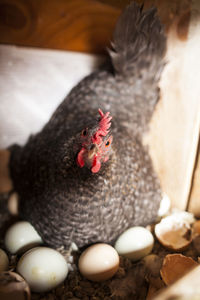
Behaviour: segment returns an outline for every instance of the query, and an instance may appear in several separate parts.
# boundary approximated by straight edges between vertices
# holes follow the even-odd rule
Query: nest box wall
[[[168,43],[166,58],[167,63],[162,78],[160,85],[161,91],[161,98],[151,124],[150,140],[149,141],[152,156],[156,169],[159,174],[163,188],[167,193],[171,199],[174,206],[181,209],[187,209],[199,216],[200,214],[200,203],[199,150],[200,124],[200,99],[199,95],[200,89],[197,79],[200,75],[200,64],[198,59],[198,55],[200,44],[200,39],[199,35],[200,29],[200,1],[192,1],[190,8],[175,18],[169,28],[167,33]]]

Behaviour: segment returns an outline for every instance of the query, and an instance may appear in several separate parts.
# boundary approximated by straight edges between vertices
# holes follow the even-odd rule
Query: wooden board
[[[171,199],[173,206],[182,209],[186,209],[188,205],[188,201],[190,194],[192,181],[194,170],[200,130],[200,87],[199,83],[200,73],[200,63],[199,58],[200,40],[199,36],[200,28],[200,1],[193,1],[191,10],[175,19],[168,33],[168,48],[166,58],[167,62],[160,85],[161,89],[161,99],[158,105],[152,121],[149,142],[151,152],[155,167],[159,175],[163,189]],[[179,38],[178,24],[189,24],[186,28],[182,27],[185,38]],[[189,23],[182,20],[188,19],[188,14],[190,14]]]
[[[72,50],[94,53],[103,53],[110,43],[115,23],[121,11],[130,1],[128,0],[47,0],[43,1],[39,0],[0,0],[0,43],[55,49]],[[162,21],[168,29],[175,16],[188,9],[190,5],[190,0],[176,0],[172,1],[160,0],[140,0],[139,3],[145,2],[145,7],[149,7],[155,5],[158,9]]]
[[[153,300],[195,300],[200,299],[200,287],[199,283],[200,271],[200,266],[197,266],[191,271],[179,280],[172,285],[167,288],[166,288],[156,296],[151,299]]]
[[[105,51],[105,45],[109,45],[113,29],[120,11],[119,9],[93,0],[47,0],[43,1],[39,0],[0,0],[0,43],[13,44],[24,46],[31,46],[43,48],[47,48],[69,50],[75,50],[83,52],[101,53]]]

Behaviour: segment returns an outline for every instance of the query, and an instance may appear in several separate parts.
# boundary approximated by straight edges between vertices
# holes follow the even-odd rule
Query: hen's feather
[[[47,244],[53,247],[63,246],[68,247],[73,240],[80,247],[96,241],[113,242],[117,236],[127,228],[134,225],[147,225],[156,219],[161,197],[161,192],[158,180],[154,172],[148,152],[142,144],[141,139],[144,132],[147,128],[159,96],[158,82],[160,72],[164,66],[163,58],[165,46],[165,38],[162,27],[154,9],[144,12],[141,7],[133,3],[127,8],[118,21],[114,35],[113,49],[111,53],[113,68],[102,68],[84,79],[75,87],[61,104],[41,132],[30,138],[24,147],[15,145],[10,148],[11,152],[10,168],[15,190],[19,193],[20,201],[20,213],[21,217],[31,222]],[[113,145],[112,152],[108,161],[104,163],[98,173],[94,174],[86,167],[80,168],[76,162],[77,155],[81,149],[80,138],[80,132],[87,127],[94,127],[98,125],[97,115],[99,107],[104,112],[109,111],[113,117],[111,130],[113,138]]]
[[[163,33],[163,29],[157,16],[156,15],[157,12],[155,8],[151,8],[150,10],[143,12],[141,6],[140,9],[136,3],[132,3],[127,7],[117,23],[113,37],[112,49],[110,52],[113,64],[117,74],[128,77],[135,77],[135,81],[141,78],[139,77],[147,75],[146,69],[150,67],[149,71],[153,72],[154,77],[158,73],[159,73],[162,66],[156,57],[162,57],[165,50],[165,37]]]

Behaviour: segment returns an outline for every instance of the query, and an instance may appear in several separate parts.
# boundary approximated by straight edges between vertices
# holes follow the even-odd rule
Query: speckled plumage
[[[39,134],[30,137],[26,145],[22,147],[14,145],[10,148],[11,152],[10,168],[15,190],[19,193],[20,201],[20,214],[22,218],[31,222],[47,244],[55,248],[62,246],[69,247],[70,243],[74,242],[80,247],[98,241],[113,242],[125,229],[134,225],[147,225],[155,220],[161,198],[161,190],[147,150],[142,144],[142,136],[146,130],[159,96],[158,81],[164,64],[163,59],[165,48],[165,38],[162,27],[154,9],[144,12],[141,7],[133,3],[125,10],[116,26],[112,48],[110,52],[111,63],[82,80],[70,93],[57,109],[50,120]],[[78,136],[82,129],[95,123],[98,116],[98,107],[105,112],[109,110],[113,118],[111,130],[113,137],[112,152],[108,161],[102,165],[101,170],[95,175],[86,167],[80,168],[76,163],[76,155],[80,148],[78,141]]]

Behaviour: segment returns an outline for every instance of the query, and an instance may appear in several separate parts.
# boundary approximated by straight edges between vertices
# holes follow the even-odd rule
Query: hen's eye
[[[87,136],[88,131],[86,130],[88,129],[84,129],[82,132],[82,136],[85,136],[83,137]]]
[[[107,148],[110,144],[110,141],[107,141],[105,145]]]

